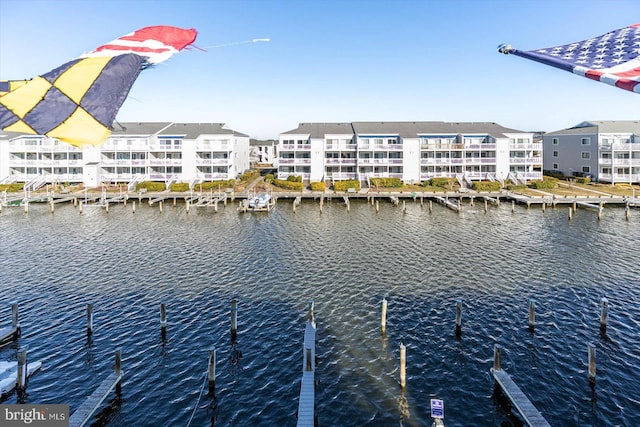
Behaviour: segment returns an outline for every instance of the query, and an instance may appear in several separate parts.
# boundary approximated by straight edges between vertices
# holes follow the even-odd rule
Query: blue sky
[[[499,54],[496,47],[503,42],[527,50],[563,44],[596,36],[640,21],[639,0],[438,1],[310,0],[291,1],[139,0],[82,1],[54,0],[0,0],[0,79],[20,79],[38,76],[89,50],[139,28],[152,25],[169,25],[198,29],[197,47],[232,45],[183,52],[160,65],[141,74],[116,118],[123,121],[225,122],[231,128],[258,138],[276,138],[279,133],[295,128],[299,122],[404,121],[440,120],[449,121],[492,121],[514,129],[553,131],[587,120],[640,120],[640,96],[521,58]],[[271,42],[232,44],[257,38],[271,38]]]

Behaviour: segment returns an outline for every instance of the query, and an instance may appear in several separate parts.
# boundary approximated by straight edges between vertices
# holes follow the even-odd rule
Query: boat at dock
[[[239,212],[246,212],[250,211],[259,212],[268,212],[275,208],[276,202],[276,198],[270,194],[266,193],[260,193],[243,200],[240,204],[238,208]]]

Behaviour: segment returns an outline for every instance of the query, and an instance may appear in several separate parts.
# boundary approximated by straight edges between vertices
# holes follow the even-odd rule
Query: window
[[[590,138],[588,137],[584,137],[586,138],[581,138],[581,145],[590,145]]]
[[[581,152],[581,158],[584,159],[590,159],[590,152]]]
[[[585,173],[590,173],[590,166],[582,166],[582,172]]]
[[[559,168],[559,164],[557,163],[553,163],[553,170],[558,170]]]
[[[558,151],[553,151],[553,157],[555,158],[559,157]]]
[[[559,141],[558,142],[558,138],[552,138],[552,144],[554,145],[558,145]]]

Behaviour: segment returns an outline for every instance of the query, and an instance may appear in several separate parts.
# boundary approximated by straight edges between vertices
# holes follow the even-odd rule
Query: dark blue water
[[[431,424],[429,398],[444,399],[446,426],[520,425],[501,397],[494,397],[490,371],[495,343],[503,346],[502,365],[552,425],[578,426],[640,425],[640,268],[640,212],[634,211],[627,222],[622,209],[608,208],[599,222],[594,212],[580,210],[569,223],[566,210],[490,207],[466,206],[461,216],[436,204],[432,212],[410,201],[406,214],[382,200],[379,213],[365,202],[352,202],[350,211],[334,200],[320,213],[317,203],[305,202],[293,214],[290,201],[280,201],[277,210],[268,214],[238,214],[232,205],[220,210],[173,207],[126,206],[85,207],[81,215],[71,204],[57,207],[52,215],[47,205],[31,205],[28,215],[20,208],[5,208],[0,215],[0,327],[10,324],[10,303],[18,302],[23,333],[18,342],[0,348],[0,360],[15,360],[17,347],[28,346],[30,361],[41,360],[44,368],[31,378],[24,402],[69,404],[72,413],[112,370],[115,349],[122,349],[124,377],[122,396],[99,422],[111,426],[203,426],[291,426],[295,425],[302,364],[302,341],[308,300],[315,300],[318,364],[316,402],[319,426],[419,426]],[[237,350],[243,352],[240,363],[231,363],[230,300],[239,299]],[[217,348],[216,402],[203,389],[209,349]],[[588,384],[587,343],[597,345],[597,379],[594,389]],[[407,387],[403,393],[399,386],[399,343],[407,345]],[[610,299],[609,325],[604,335],[599,330],[600,298]],[[380,302],[384,296],[389,301],[386,337],[380,334]],[[533,297],[537,304],[535,334],[527,330],[528,301]],[[455,300],[463,299],[462,337],[455,337]],[[95,304],[94,334],[86,338],[86,303]],[[167,304],[168,326],[165,340],[160,335],[159,304]],[[16,403],[19,397],[12,393],[3,403]]]

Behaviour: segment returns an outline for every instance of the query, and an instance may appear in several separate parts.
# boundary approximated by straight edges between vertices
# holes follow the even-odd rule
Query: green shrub
[[[473,187],[472,185],[473,190],[480,192],[500,191],[502,187],[500,183],[501,182],[481,181],[475,181],[477,182],[473,182]]]
[[[359,181],[357,180],[347,180],[343,181],[334,182],[333,187],[335,191],[347,191],[347,189],[352,188],[353,188],[357,191],[359,191],[361,187]]]
[[[326,184],[323,182],[313,182],[310,184],[312,192],[313,191],[325,191],[326,187]]]
[[[302,182],[302,176],[289,175],[286,180],[290,182]]]
[[[536,189],[553,189],[557,187],[557,185],[558,179],[551,177],[547,176],[543,176],[543,179],[530,182],[529,186]]]
[[[449,187],[455,182],[455,178],[440,177],[436,177],[429,180],[430,186],[445,188],[449,186]]]
[[[295,191],[302,191],[305,185],[301,182],[296,182],[284,180],[276,179],[274,181],[274,185],[281,188],[290,190]]]
[[[590,184],[591,180],[591,178],[589,177],[577,177],[576,179],[576,183],[585,184]]]
[[[272,174],[269,174],[265,175],[264,181],[269,184],[273,183],[275,179],[274,175]]]
[[[199,191],[212,190],[217,191],[219,190],[223,191],[227,188],[233,188],[235,184],[235,180],[231,179],[229,180],[209,181],[194,185],[194,191]]]
[[[136,191],[141,191],[139,190],[145,189],[149,192],[160,192],[165,190],[167,185],[163,182],[149,181],[145,181],[138,183],[136,186]]]
[[[371,178],[370,183],[377,188],[399,188],[404,186],[404,184],[400,178]]]
[[[170,185],[170,191],[175,192],[185,192],[189,190],[189,183],[174,183]]]
[[[7,191],[7,193],[11,193],[18,192],[22,191],[24,187],[24,183],[12,183],[10,184],[1,184],[0,187],[0,191]]]
[[[251,170],[251,171],[246,172],[240,176],[239,180],[242,182],[246,182],[254,179],[258,177],[259,175],[259,171],[255,170]]]

